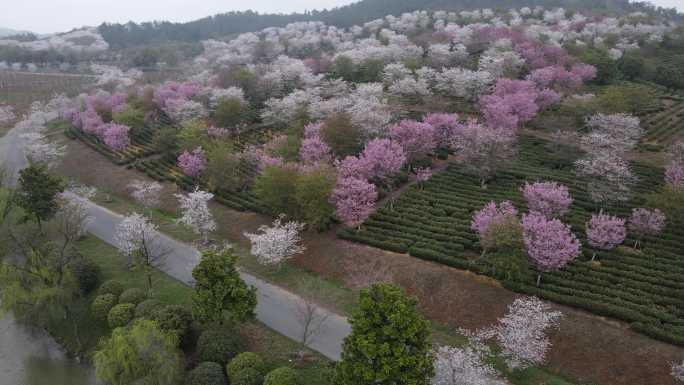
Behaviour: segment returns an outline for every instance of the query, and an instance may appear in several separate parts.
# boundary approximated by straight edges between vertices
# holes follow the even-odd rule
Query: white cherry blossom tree
[[[284,261],[305,250],[304,246],[300,245],[301,240],[300,233],[304,228],[304,224],[295,221],[282,223],[284,218],[281,216],[273,222],[271,227],[264,225],[258,228],[258,233],[254,234],[245,232],[244,234],[251,242],[251,253],[256,256],[260,263],[264,265],[275,266],[280,266]]]
[[[196,233],[202,237],[205,243],[208,241],[208,234],[216,229],[216,223],[208,206],[208,202],[215,196],[211,193],[197,189],[188,194],[178,194],[174,195],[178,198],[183,215],[178,221],[183,224],[189,226]]]

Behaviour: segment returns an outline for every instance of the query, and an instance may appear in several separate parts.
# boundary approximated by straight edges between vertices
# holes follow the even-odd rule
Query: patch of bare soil
[[[505,313],[509,305],[518,295],[503,288],[494,280],[468,272],[421,260],[411,257],[337,239],[333,230],[323,233],[307,233],[304,237],[306,251],[292,262],[302,268],[341,282],[352,288],[364,287],[379,281],[391,281],[403,287],[409,294],[417,297],[420,308],[429,318],[452,327],[475,329],[489,326]],[[551,335],[553,345],[548,358],[548,365],[552,370],[564,373],[584,383],[597,383],[607,385],[675,385],[670,373],[670,362],[680,362],[684,357],[684,349],[654,340],[630,330],[625,323],[594,316],[586,312],[559,305],[553,306],[565,313],[559,329]],[[76,176],[83,181],[100,187],[105,186],[115,194],[126,194],[125,186],[132,179],[144,177],[138,172],[114,166],[103,157],[78,142],[68,142],[71,149],[61,168],[62,173]],[[242,233],[246,231],[253,232],[261,224],[269,223],[271,219],[258,214],[238,212],[216,204],[214,210],[222,233],[230,240],[247,247],[247,242]],[[172,212],[176,210],[175,198],[167,192],[163,206]]]

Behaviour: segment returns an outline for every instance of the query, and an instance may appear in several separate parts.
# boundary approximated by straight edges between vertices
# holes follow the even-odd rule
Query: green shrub
[[[158,308],[162,306],[162,303],[157,300],[153,299],[148,299],[141,302],[136,306],[135,313],[135,318],[151,318],[153,314]]]
[[[136,305],[144,301],[147,297],[146,293],[142,290],[138,288],[130,288],[123,291],[119,298],[119,303],[130,303]]]
[[[268,373],[265,378],[263,385],[299,385],[300,383],[296,372],[292,369],[288,367],[280,367]]]
[[[212,329],[204,331],[199,337],[197,345],[197,350],[198,356],[201,361],[211,361],[224,365],[228,362],[240,352],[242,345],[240,337],[236,331],[228,328]]]
[[[191,334],[193,317],[189,309],[179,305],[166,305],[155,310],[151,315],[152,320],[156,321],[161,330],[174,334],[178,339],[180,346],[186,346],[189,341]],[[204,361],[214,361],[208,359]]]
[[[108,324],[112,329],[125,326],[133,320],[134,316],[135,309],[135,305],[128,303],[120,304],[113,307],[110,311],[107,317]]]
[[[214,362],[202,362],[195,368],[189,372],[185,384],[188,385],[224,385],[227,383],[222,369],[220,365]]]
[[[94,299],[91,305],[91,313],[93,317],[99,320],[106,320],[111,309],[115,306],[117,302],[117,298],[112,294],[103,294],[94,298]]]
[[[266,368],[264,361],[258,354],[251,352],[243,352],[238,355],[229,362],[227,366],[227,372],[231,385],[260,385],[263,381]]]
[[[71,264],[70,269],[76,280],[81,293],[86,295],[93,291],[97,287],[100,282],[100,271],[99,266],[89,259],[87,258],[79,258]]]
[[[216,108],[216,111],[214,115],[214,119],[218,127],[232,127],[238,124],[243,120],[244,108],[241,101],[235,98],[228,98],[220,101]]]
[[[117,298],[121,295],[124,290],[123,285],[119,282],[115,280],[108,280],[102,284],[98,290],[98,295],[108,294],[112,294]]]
[[[131,128],[132,132],[136,134],[141,132],[145,127],[144,115],[144,111],[130,107],[128,107],[123,111],[119,113],[114,113],[113,120],[117,123],[125,125]]]

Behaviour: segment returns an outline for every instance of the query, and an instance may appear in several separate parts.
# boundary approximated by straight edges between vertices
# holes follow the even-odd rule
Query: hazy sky
[[[2,0],[5,4],[0,7],[0,27],[31,31],[39,33],[61,32],[86,25],[95,26],[105,21],[114,22],[165,20],[174,21],[188,21],[215,14],[236,10],[245,10],[250,9],[261,12],[288,12],[327,8],[352,3],[354,0]],[[684,0],[651,0],[659,6],[676,7],[684,13]]]

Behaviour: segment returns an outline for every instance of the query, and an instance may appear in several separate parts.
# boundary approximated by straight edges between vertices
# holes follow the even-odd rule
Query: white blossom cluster
[[[91,71],[97,75],[96,86],[109,86],[118,89],[124,89],[131,86],[141,79],[143,75],[141,71],[135,69],[131,69],[127,71],[122,71],[119,67],[97,64],[92,64],[90,67]]]
[[[158,243],[159,235],[156,225],[151,222],[143,215],[136,213],[132,213],[124,218],[116,227],[115,232],[115,243],[122,255],[131,258],[144,247],[149,251]]]
[[[202,236],[206,242],[208,234],[216,229],[216,223],[210,210],[207,203],[215,196],[213,194],[196,188],[193,192],[186,194],[176,194],[182,214],[181,218],[177,221],[189,227],[196,233]]]
[[[671,374],[676,381],[680,382],[684,382],[684,361],[680,362],[682,363],[673,363],[671,366]]]
[[[159,182],[149,182],[141,180],[135,180],[130,183],[128,187],[133,198],[146,208],[150,209],[158,206],[160,201],[160,194],[163,187]]]
[[[54,50],[62,53],[69,52],[82,52],[95,53],[105,51],[109,49],[109,45],[99,33],[96,28],[86,28],[62,34],[58,34],[32,41],[25,42],[7,39],[0,39],[0,46],[13,46],[34,51],[43,51]]]
[[[489,333],[495,338],[502,350],[502,354],[510,368],[524,368],[529,366],[542,364],[551,345],[546,333],[548,329],[557,327],[563,313],[551,310],[549,306],[535,297],[517,298],[509,307],[509,311]]]
[[[608,151],[621,156],[634,147],[644,134],[644,130],[641,128],[639,118],[632,115],[623,113],[617,114],[605,114],[599,113],[588,118],[587,117],[586,126],[593,130],[582,139],[582,143],[585,149],[589,152],[595,152]]]
[[[248,238],[251,242],[251,253],[256,256],[260,263],[271,266],[278,265],[297,254],[302,252],[306,249],[300,244],[301,240],[299,233],[303,230],[304,224],[296,222],[290,222],[282,223],[283,217],[281,216],[273,222],[272,226],[261,226],[256,234],[245,232],[244,236]]]
[[[453,347],[443,346],[438,348],[435,353],[434,368],[435,373],[431,383],[434,385],[505,385],[506,381],[502,380],[494,367],[485,361],[491,353],[488,347],[484,344],[477,341],[472,341],[463,347]]]
[[[0,125],[4,125],[12,121],[16,118],[13,107],[8,105],[6,106],[0,106]]]
[[[37,131],[21,134],[20,136],[25,142],[24,150],[27,158],[33,163],[47,166],[49,168],[55,167],[65,154],[65,146],[62,146],[48,139],[43,132]]]

